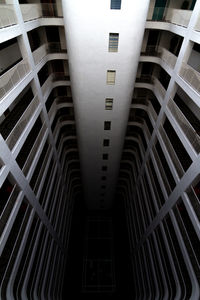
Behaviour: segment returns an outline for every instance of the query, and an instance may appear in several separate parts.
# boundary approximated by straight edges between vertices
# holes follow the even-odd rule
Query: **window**
[[[113,99],[111,98],[106,98],[105,101],[105,110],[112,110],[113,106]]]
[[[121,9],[121,0],[111,0],[111,9]]]
[[[104,124],[104,130],[111,130],[111,122],[109,121],[105,121]]]
[[[102,171],[107,171],[107,166],[102,166]]]
[[[102,155],[103,160],[108,160],[108,154],[106,153]]]
[[[110,85],[114,85],[115,84],[115,80],[116,72],[115,70],[108,70],[107,73],[107,84]]]
[[[102,176],[101,178],[102,180],[106,180],[106,176]]]
[[[109,52],[118,52],[118,46],[119,34],[117,33],[109,33]]]
[[[104,139],[103,142],[103,146],[105,147],[109,146],[110,142],[110,140],[108,139]]]

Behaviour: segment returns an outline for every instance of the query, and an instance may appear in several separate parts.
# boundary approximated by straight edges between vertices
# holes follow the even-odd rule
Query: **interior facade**
[[[72,292],[82,299],[94,299],[94,295],[99,295],[95,299],[120,299],[124,295],[129,299],[200,299],[200,293],[200,176],[200,2],[195,0],[135,0],[84,0],[58,0],[46,2],[35,0],[0,0],[0,256],[0,299],[70,299]],[[76,281],[80,272],[80,288]]]

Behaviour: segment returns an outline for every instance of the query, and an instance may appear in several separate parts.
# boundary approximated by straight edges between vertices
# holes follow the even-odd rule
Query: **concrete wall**
[[[102,165],[108,165],[106,185],[107,187],[105,201],[105,208],[111,206],[113,195],[117,181],[119,166],[127,123],[130,105],[138,63],[144,31],[149,2],[148,0],[123,0],[121,10],[110,10],[110,1],[84,0],[63,0],[63,10],[68,50],[70,72],[75,111],[81,163],[82,169],[83,186],[85,187],[85,198],[90,208],[99,208],[101,187],[101,178],[104,174],[101,170]],[[119,48],[117,53],[108,52],[109,32],[114,33],[119,33]],[[106,76],[107,70],[116,70],[116,80],[115,85],[106,85]],[[105,111],[105,97],[114,98],[113,111]],[[111,131],[104,131],[104,121],[112,121]],[[103,138],[110,138],[110,147],[103,148]],[[108,161],[102,161],[102,153],[108,153],[109,157]]]

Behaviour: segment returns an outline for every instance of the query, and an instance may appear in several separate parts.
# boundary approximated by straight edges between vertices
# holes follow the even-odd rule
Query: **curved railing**
[[[65,49],[61,48],[61,44],[58,42],[54,42],[50,43],[47,43],[43,44],[36,49],[33,53],[33,56],[35,64],[38,64],[47,54],[54,53],[67,53],[67,49]]]
[[[187,27],[189,23],[191,17],[192,11],[190,10],[177,9],[173,8],[162,7],[158,7],[150,6],[147,18],[148,21],[158,21],[167,22],[185,27]]]
[[[190,85],[200,94],[200,73],[193,68],[189,65],[185,63],[183,63],[181,67],[179,75]]]
[[[185,135],[188,139],[191,144],[197,153],[199,153],[200,151],[200,137],[199,135],[192,126],[181,111],[172,99],[170,99],[168,103],[168,107],[170,111],[174,117],[176,121],[179,125],[180,127],[183,131]]]
[[[43,17],[48,18],[56,17],[58,18],[63,17],[61,4],[45,3],[33,3],[29,4],[20,4],[20,6],[23,18],[25,22]]]
[[[1,76],[0,77],[0,99],[2,98],[19,83],[26,75],[30,70],[30,68],[27,57],[22,60],[14,66]]]

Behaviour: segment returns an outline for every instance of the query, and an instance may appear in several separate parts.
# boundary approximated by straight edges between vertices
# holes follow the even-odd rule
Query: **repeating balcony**
[[[199,153],[200,151],[200,137],[199,133],[195,130],[179,108],[176,104],[171,98],[168,103],[168,107],[173,116],[180,127],[191,144],[197,153]]]
[[[24,130],[34,114],[39,104],[39,100],[37,96],[35,96],[24,112],[18,120],[16,114],[16,120],[13,120],[11,121],[16,123],[12,129],[10,130],[9,134],[5,133],[7,137],[5,137],[6,142],[9,148],[12,150],[19,139]],[[5,129],[7,133],[7,129],[8,128],[1,128],[1,133],[3,137],[4,135],[4,134]]]
[[[173,69],[174,69],[177,59],[177,57],[172,53],[165,48],[159,46],[151,45],[147,45],[147,46],[144,53],[143,51],[141,54],[141,56],[158,57],[169,66]]]
[[[47,18],[59,18],[63,17],[62,11],[62,7],[60,4],[46,3],[35,3],[37,4],[31,3],[33,4],[21,4],[20,6],[22,14],[24,21],[25,22],[36,19],[44,17]]]
[[[150,6],[147,19],[149,21],[155,21],[166,22],[185,27],[187,27],[189,23],[192,13],[192,11],[190,10],[178,9],[172,8],[158,7]]]
[[[17,20],[14,9],[13,5],[5,4],[0,4],[0,28],[2,28],[10,26],[17,24]]]
[[[27,58],[25,58],[22,60],[13,67],[10,69],[0,77],[0,99],[1,99],[7,95],[19,82],[23,80],[25,76],[29,73],[30,69],[29,63]]]
[[[200,73],[193,68],[189,65],[185,63],[183,63],[181,67],[179,75],[190,85],[195,89],[195,91],[199,93],[200,95]]]
[[[61,44],[57,42],[53,42],[55,43],[46,43],[42,45],[33,52],[33,56],[35,64],[38,64],[46,55],[52,53],[50,54],[57,53],[67,53],[67,50],[61,48]]]

